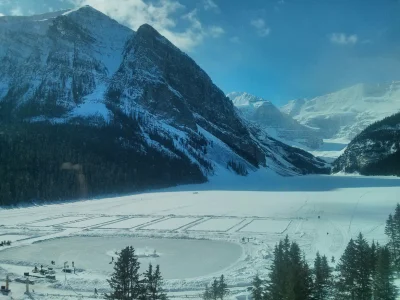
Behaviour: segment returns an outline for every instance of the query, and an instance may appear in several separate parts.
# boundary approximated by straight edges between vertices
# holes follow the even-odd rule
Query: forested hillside
[[[157,131],[153,131],[153,139],[162,141],[171,153],[161,152],[144,144],[134,121],[130,121],[129,126],[91,126],[79,124],[66,124],[28,123],[0,125],[0,159],[1,163],[0,174],[0,205],[18,204],[23,201],[50,201],[76,199],[101,195],[121,194],[142,190],[146,188],[157,188],[186,183],[197,183],[207,181],[198,165],[192,163],[183,152],[175,147],[173,141],[160,135]]]
[[[342,171],[350,173],[354,172],[358,172],[364,175],[393,175],[400,176],[400,112],[371,125],[353,139],[343,154],[334,162],[333,171],[336,172]]]

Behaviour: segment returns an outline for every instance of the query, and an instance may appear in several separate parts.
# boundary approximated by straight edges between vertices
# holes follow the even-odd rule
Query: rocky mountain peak
[[[261,105],[265,105],[272,104],[271,102],[261,97],[256,96],[245,92],[232,92],[227,95],[232,101],[235,106],[248,105],[256,105],[254,104]]]
[[[92,180],[89,185],[98,187],[91,195],[122,191],[117,188],[122,185],[129,191],[151,187],[184,183],[202,182],[216,170],[222,167],[242,175],[266,166],[283,175],[292,175],[327,171],[325,164],[314,157],[269,138],[265,132],[258,131],[242,118],[232,103],[195,61],[175,46],[148,24],[143,25],[135,32],[89,6],[56,14],[51,18],[41,22],[34,18],[20,24],[0,24],[0,128],[7,132],[9,146],[0,148],[0,157],[9,157],[9,163],[17,163],[14,158],[29,158],[23,153],[29,150],[34,157],[28,161],[48,161],[46,155],[53,153],[62,153],[75,163],[80,156],[84,167],[92,168],[88,177]],[[47,197],[75,197],[70,190],[58,188],[65,181],[59,165],[55,164],[47,171],[43,170],[43,174],[52,174],[60,183],[49,195],[45,183],[42,192]],[[15,133],[18,128],[25,132],[30,128],[37,128],[43,136],[27,134],[22,141]],[[24,143],[26,148],[18,154],[8,152],[3,155],[1,149],[13,149],[13,143]],[[24,175],[27,181],[21,185],[36,185],[40,179],[33,173]],[[46,151],[42,148],[43,140],[48,140],[52,147]],[[86,141],[90,142],[90,147],[85,149]],[[29,197],[36,193],[29,189]],[[125,164],[128,156],[131,164]]]
[[[309,99],[292,101],[283,107],[282,111],[291,116],[303,125],[319,129],[325,138],[330,139],[340,139],[344,141],[349,141],[369,125],[400,110],[400,85],[395,82],[377,83],[373,84],[369,83],[361,83],[335,92]]]
[[[300,145],[306,146],[310,148],[316,148],[322,143],[322,139],[319,136],[318,132],[300,124],[289,116],[283,113],[271,102],[262,98],[246,93],[233,92],[227,95],[240,112],[244,118],[260,127],[275,138],[295,146]]]

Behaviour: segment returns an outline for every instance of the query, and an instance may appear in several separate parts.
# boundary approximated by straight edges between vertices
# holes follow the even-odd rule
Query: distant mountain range
[[[318,130],[301,124],[290,116],[283,113],[269,101],[259,97],[243,92],[232,92],[227,95],[245,119],[255,124],[267,132],[271,136],[284,142],[291,144],[299,144],[304,145],[312,149],[318,148],[322,143],[322,139],[319,135],[319,131]]]
[[[232,103],[197,64],[149,25],[143,25],[135,32],[89,6],[78,9],[28,17],[0,17],[0,155],[2,163],[0,170],[0,204],[13,204],[26,200],[43,201],[73,199],[100,195],[128,193],[139,190],[182,184],[204,182],[220,168],[226,168],[242,176],[262,168],[269,168],[282,175],[292,175],[330,172],[326,164],[305,151],[285,145],[258,127],[242,118]]]
[[[293,100],[281,108],[281,111],[292,117],[302,124],[319,130],[324,139],[340,139],[349,141],[369,125],[393,114],[400,110],[400,82],[394,80],[394,82],[383,84],[360,84],[329,94],[306,100],[306,99]]]

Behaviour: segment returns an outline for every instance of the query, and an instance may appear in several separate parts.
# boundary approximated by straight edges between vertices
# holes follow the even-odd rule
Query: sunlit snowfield
[[[57,282],[38,281],[35,285],[35,292],[53,295],[51,299],[57,299],[57,294],[70,295],[90,295],[95,287],[101,291],[106,291],[108,277],[113,268],[109,263],[115,252],[127,245],[134,245],[145,268],[149,262],[159,263],[166,279],[166,288],[170,290],[172,296],[197,295],[212,278],[225,273],[234,295],[245,292],[253,276],[257,273],[265,276],[274,245],[287,234],[290,238],[298,241],[308,258],[313,259],[316,251],[338,260],[350,238],[361,232],[370,240],[385,242],[384,227],[386,218],[400,199],[400,180],[392,177],[385,178],[352,176],[311,176],[282,178],[269,173],[258,172],[246,177],[231,176],[223,171],[206,184],[173,188],[161,191],[128,196],[5,210],[0,210],[0,240],[13,240],[12,249],[0,248],[0,280],[8,272],[21,276],[24,271],[31,271],[35,264],[49,264],[51,260],[56,260],[57,269],[66,261],[74,261],[78,271],[76,275],[57,275]],[[148,257],[155,249],[159,257]],[[24,288],[13,285],[22,292]]]

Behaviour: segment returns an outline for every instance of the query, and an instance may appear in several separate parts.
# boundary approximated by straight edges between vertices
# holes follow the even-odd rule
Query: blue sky
[[[160,0],[153,1],[144,0],[0,0],[0,13],[6,15],[26,15],[40,13],[88,4],[100,10],[135,30],[143,23],[149,23],[197,61],[224,92],[237,91],[245,91],[269,99],[279,106],[292,98],[311,97],[331,92],[361,82],[380,82],[400,80],[400,1],[396,0]]]

